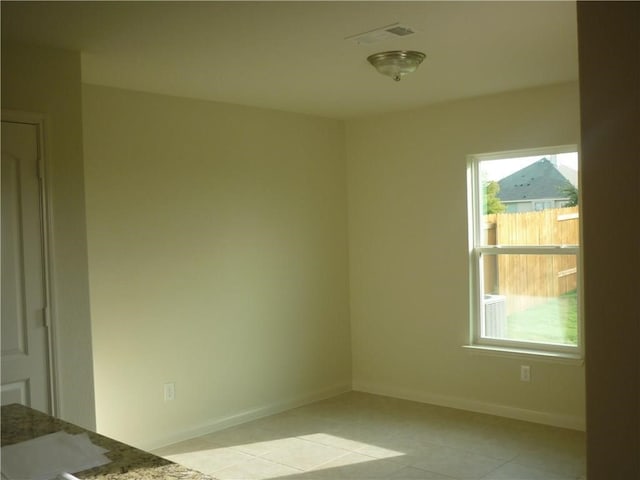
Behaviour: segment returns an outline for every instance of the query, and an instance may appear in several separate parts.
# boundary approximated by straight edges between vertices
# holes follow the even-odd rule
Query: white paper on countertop
[[[81,480],[76,477],[68,473],[62,473],[58,475],[57,475],[54,480]]]
[[[66,472],[73,473],[106,464],[111,461],[103,454],[108,451],[93,444],[86,433],[74,435],[61,431],[1,448],[2,460],[2,475],[11,480],[49,480],[54,479],[59,475]]]

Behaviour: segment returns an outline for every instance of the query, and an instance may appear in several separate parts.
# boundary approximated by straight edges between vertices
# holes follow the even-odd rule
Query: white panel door
[[[2,120],[1,172],[1,328],[1,404],[21,403],[51,414],[49,371],[48,330],[45,320],[45,285],[44,252],[41,192],[39,174],[39,126],[31,124],[6,122]]]

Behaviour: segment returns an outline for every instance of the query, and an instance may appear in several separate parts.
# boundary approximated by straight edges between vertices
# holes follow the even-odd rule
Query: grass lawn
[[[539,305],[523,311],[512,314],[507,317],[507,338],[514,339],[550,343],[576,345],[577,341],[577,291],[571,291],[544,304]]]

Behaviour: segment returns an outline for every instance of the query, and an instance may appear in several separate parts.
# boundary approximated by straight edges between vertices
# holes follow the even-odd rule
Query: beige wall
[[[468,336],[465,162],[466,154],[577,142],[577,86],[565,85],[469,100],[402,113],[347,121],[346,141],[342,122],[250,108],[87,86],[83,89],[88,223],[98,422],[100,431],[143,446],[154,446],[187,435],[345,389],[351,382],[347,264],[351,269],[354,382],[357,388],[467,408],[578,426],[584,419],[583,369],[579,366],[475,355],[460,348]],[[61,416],[90,427],[93,423],[93,391],[85,248],[79,58],[72,52],[3,46],[3,108],[49,113],[50,165],[54,217],[55,303],[59,319]],[[345,150],[348,158],[350,261],[347,256]],[[176,381],[177,399],[169,404],[162,400],[162,383]],[[533,381],[526,385],[517,380],[521,363],[531,364]]]
[[[640,215],[640,39],[640,4],[636,2],[578,2],[578,29],[580,48],[581,123],[583,142],[583,173],[582,177],[584,224],[585,276],[585,306],[587,343],[587,476],[591,480],[625,479],[640,478],[640,320]]]
[[[46,171],[48,183],[51,217],[51,258],[53,286],[52,297],[54,336],[57,348],[56,368],[58,381],[58,413],[62,418],[90,428],[95,425],[92,368],[91,334],[90,330],[83,171],[80,72],[80,57],[78,53],[59,50],[6,45],[3,41],[2,50],[2,108],[46,115],[45,125]]]
[[[368,117],[347,122],[351,307],[354,388],[363,390],[579,428],[584,426],[584,368],[580,365],[476,354],[462,348],[469,338],[468,268],[466,173],[466,156],[472,154],[578,143],[579,113],[577,84],[566,84],[444,104],[409,112]],[[531,365],[532,382],[519,382],[520,364]]]
[[[91,306],[93,325],[98,431],[138,446],[153,447],[234,421],[350,389],[351,375],[348,280],[344,127],[341,122],[279,112],[85,85],[83,95]],[[164,382],[176,383],[176,401],[163,402]]]

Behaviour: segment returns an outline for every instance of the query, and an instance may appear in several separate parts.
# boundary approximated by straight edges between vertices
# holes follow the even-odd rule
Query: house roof
[[[502,202],[552,198],[565,198],[566,194],[561,193],[563,189],[571,185],[571,183],[546,157],[504,178],[498,182],[500,189],[497,195]]]

